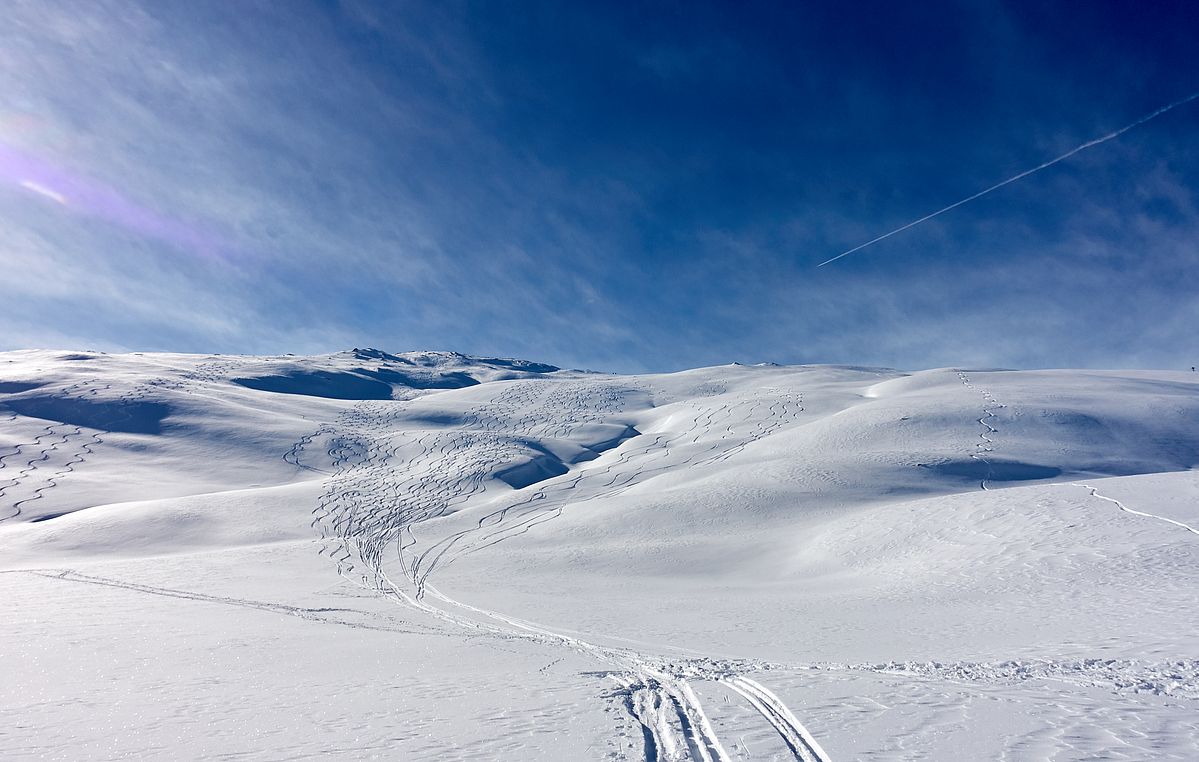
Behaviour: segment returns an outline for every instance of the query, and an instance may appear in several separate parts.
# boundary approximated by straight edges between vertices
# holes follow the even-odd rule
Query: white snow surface
[[[451,353],[357,350],[306,358],[40,351],[0,352],[0,734],[4,759],[731,760],[1199,760],[1199,471],[1199,374],[1161,371],[939,369],[917,372],[844,366],[722,366],[661,375],[618,376]]]

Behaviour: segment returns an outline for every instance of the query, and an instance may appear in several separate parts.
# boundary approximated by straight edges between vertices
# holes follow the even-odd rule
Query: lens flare
[[[180,221],[160,214],[131,200],[116,190],[100,182],[58,166],[47,160],[0,142],[0,183],[54,202],[68,212],[100,220],[142,237],[165,243],[179,249],[210,256],[219,255],[224,248],[214,237]]]
[[[62,205],[66,205],[67,201],[65,196],[32,180],[23,180],[18,184],[22,187],[34,193],[50,199]]]

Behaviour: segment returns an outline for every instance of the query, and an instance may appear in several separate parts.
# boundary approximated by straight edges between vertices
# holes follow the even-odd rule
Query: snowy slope
[[[356,350],[319,357],[248,357],[31,351],[0,354],[0,591],[10,618],[0,643],[11,678],[0,683],[7,756],[22,758],[184,757],[450,759],[1197,759],[1199,742],[1199,377],[1189,372],[941,369],[911,373],[863,367],[722,366],[663,375],[615,376],[456,353]]]

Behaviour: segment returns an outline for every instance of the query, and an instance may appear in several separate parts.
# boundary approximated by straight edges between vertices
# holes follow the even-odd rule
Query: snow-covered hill
[[[442,352],[357,350],[309,358],[30,351],[0,353],[0,594],[7,615],[0,642],[8,679],[0,682],[6,758],[338,757],[396,759],[1199,759],[1199,472],[1199,375],[1156,371],[1007,371],[957,368],[912,372],[844,366],[723,366],[662,375],[617,376]]]

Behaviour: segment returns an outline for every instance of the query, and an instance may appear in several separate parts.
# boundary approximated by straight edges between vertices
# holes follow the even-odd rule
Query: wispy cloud
[[[618,370],[668,369],[737,359],[882,364],[1164,364],[1199,347],[1186,322],[1199,292],[1192,242],[1199,231],[1193,195],[1199,152],[1178,112],[1060,164],[885,242],[887,256],[846,258],[840,267],[812,270],[830,252],[922,215],[936,199],[962,197],[1011,171],[1076,147],[1116,113],[1133,113],[1187,87],[1176,64],[1191,55],[1163,24],[1156,44],[1122,47],[1121,28],[1099,10],[1080,11],[1072,22],[1124,53],[1125,69],[1108,82],[1091,82],[1094,41],[1071,48],[1075,63],[1013,8],[981,6],[930,21],[925,9],[883,10],[877,25],[860,24],[832,7],[780,9],[760,18],[700,4],[666,19],[613,6],[495,9],[484,6],[355,2],[170,6],[124,2],[12,4],[0,33],[0,68],[10,73],[0,91],[0,340],[9,348],[71,338],[96,345],[203,351],[316,351],[351,345],[448,348]],[[1154,92],[1134,89],[1153,72]]]

